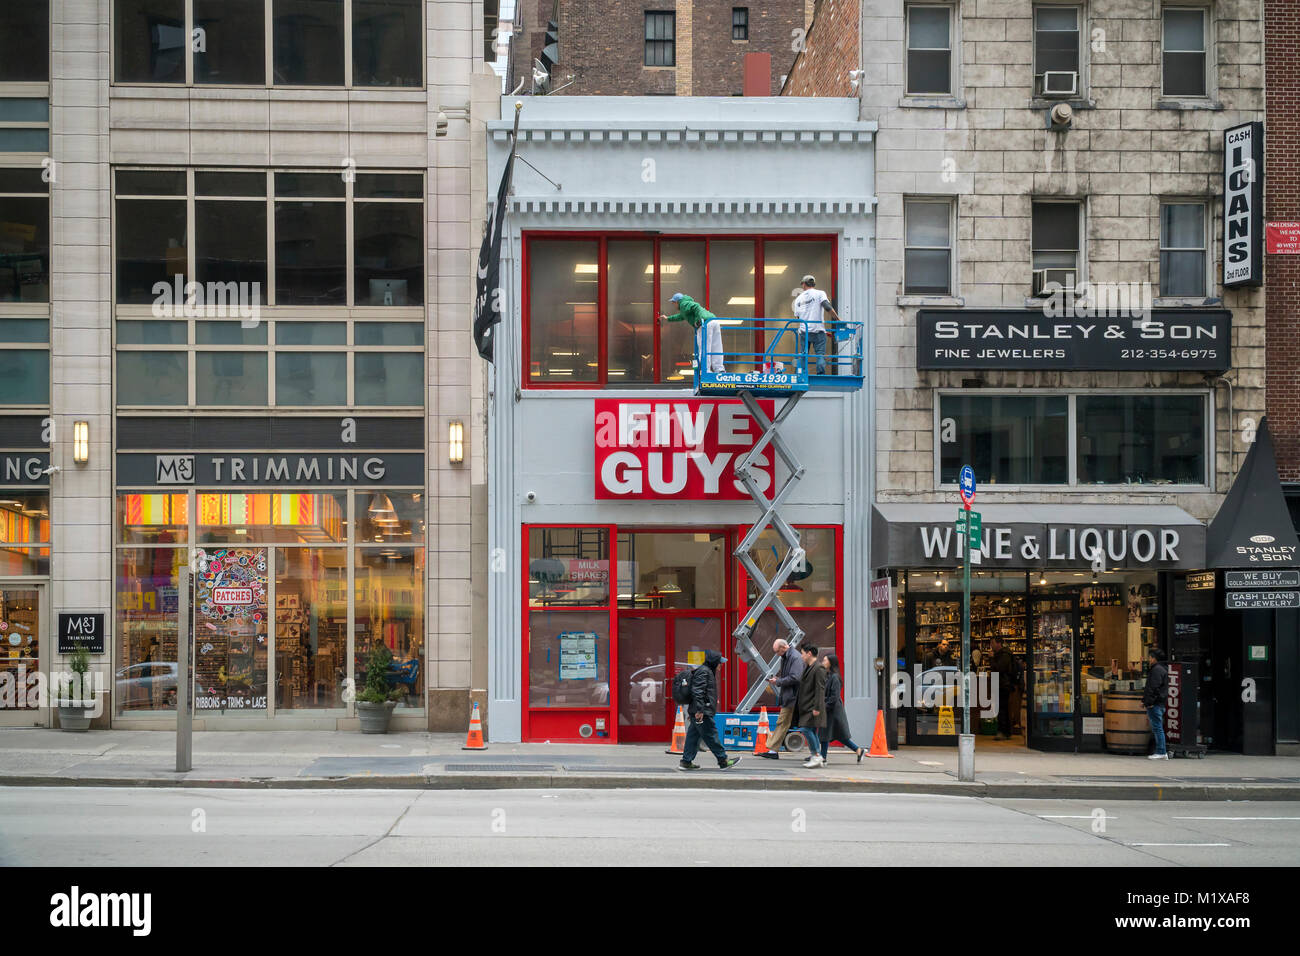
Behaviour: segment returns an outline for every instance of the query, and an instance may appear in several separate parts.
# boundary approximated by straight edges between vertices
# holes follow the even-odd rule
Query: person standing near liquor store
[[[1142,699],[1147,711],[1155,743],[1155,752],[1149,755],[1149,759],[1168,759],[1164,726],[1164,715],[1168,693],[1168,669],[1164,662],[1164,652],[1157,648],[1153,648],[1148,655],[1149,671]]]

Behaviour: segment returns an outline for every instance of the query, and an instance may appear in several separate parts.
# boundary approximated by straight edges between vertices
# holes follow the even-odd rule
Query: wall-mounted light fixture
[[[87,463],[89,458],[89,423],[85,421],[75,421],[73,432],[73,459],[76,464],[83,465]]]
[[[455,464],[464,463],[464,432],[463,423],[459,421],[452,421],[449,425],[449,434],[448,457],[450,463]]]

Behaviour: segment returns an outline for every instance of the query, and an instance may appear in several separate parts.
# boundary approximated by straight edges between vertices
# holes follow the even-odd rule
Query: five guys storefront
[[[731,634],[740,615],[756,595],[732,553],[755,509],[733,476],[734,462],[752,447],[759,431],[740,402],[677,398],[560,398],[534,399],[532,408],[554,401],[553,414],[579,414],[586,423],[537,434],[552,446],[548,460],[557,471],[553,480],[536,470],[521,486],[533,491],[521,532],[526,562],[522,595],[522,740],[613,742],[669,741],[675,713],[668,684],[678,670],[702,663],[707,650],[718,650],[729,662],[719,670],[720,708],[732,709],[749,685],[748,665],[734,651]],[[803,488],[817,489],[818,502],[796,500],[785,513],[800,532],[808,560],[780,595],[807,634],[805,641],[829,652],[843,653],[842,492],[847,477],[839,472],[840,455],[827,448]],[[769,528],[752,552],[767,575],[775,569],[778,540]],[[799,411],[834,432],[841,402],[809,400],[815,411]],[[767,655],[779,628],[770,611],[755,630],[754,643]],[[769,455],[762,469],[770,488],[773,467]],[[760,703],[774,707],[770,693]]]

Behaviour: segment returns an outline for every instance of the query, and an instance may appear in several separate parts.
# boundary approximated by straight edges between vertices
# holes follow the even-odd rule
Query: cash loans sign
[[[1224,286],[1229,287],[1263,285],[1263,122],[1251,122],[1226,130],[1224,136]]]
[[[596,399],[595,404],[595,498],[603,500],[656,499],[717,500],[749,500],[748,494],[734,472],[736,462],[752,449],[762,431],[741,402],[691,399],[657,400]],[[768,493],[773,485],[771,456],[761,455],[750,472],[759,489]],[[760,406],[768,417],[774,414],[774,401],[761,399]]]

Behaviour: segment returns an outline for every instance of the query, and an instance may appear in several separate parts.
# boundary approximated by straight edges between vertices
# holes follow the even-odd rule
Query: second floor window
[[[1051,294],[1048,285],[1055,283],[1064,288],[1072,288],[1077,285],[1080,262],[1081,208],[1078,202],[1034,202],[1032,208],[1032,249],[1033,295]]]
[[[1202,297],[1206,296],[1207,270],[1207,223],[1206,205],[1202,203],[1167,203],[1161,205],[1160,262],[1160,295],[1175,297]]]
[[[732,39],[738,41],[747,41],[749,38],[749,9],[746,7],[734,7],[732,11]]]
[[[645,11],[645,47],[644,66],[675,67],[675,13],[671,11]]]
[[[1079,90],[1080,62],[1080,8],[1064,6],[1039,6],[1034,9],[1034,91],[1035,95],[1064,96],[1078,95]]]
[[[951,8],[946,6],[930,6],[912,5],[907,8],[907,36],[906,93],[923,95],[949,94],[953,92],[952,73]]]
[[[951,203],[947,201],[927,200],[907,200],[904,206],[905,230],[904,294],[916,295],[950,295],[952,291],[951,232]]]
[[[423,0],[189,0],[115,0],[113,12],[113,75],[116,83],[245,86],[376,87],[422,87],[423,83]],[[350,31],[351,52],[345,48]]]
[[[44,181],[41,168],[0,168],[0,302],[50,303],[50,257],[51,253],[49,184]]]
[[[834,300],[834,238],[787,239],[779,236],[647,236],[612,233],[601,236],[525,236],[524,356],[526,364],[525,384],[552,387],[591,387],[657,384],[683,389],[691,384],[695,332],[685,321],[661,322],[656,316],[678,312],[671,296],[681,291],[722,319],[793,318],[793,302],[803,276],[810,274]],[[761,350],[763,343],[742,341],[742,336],[765,334],[723,328],[724,348],[730,352]]]
[[[1207,47],[1206,10],[1198,8],[1166,8],[1163,12],[1162,38],[1163,96],[1207,96]]]

